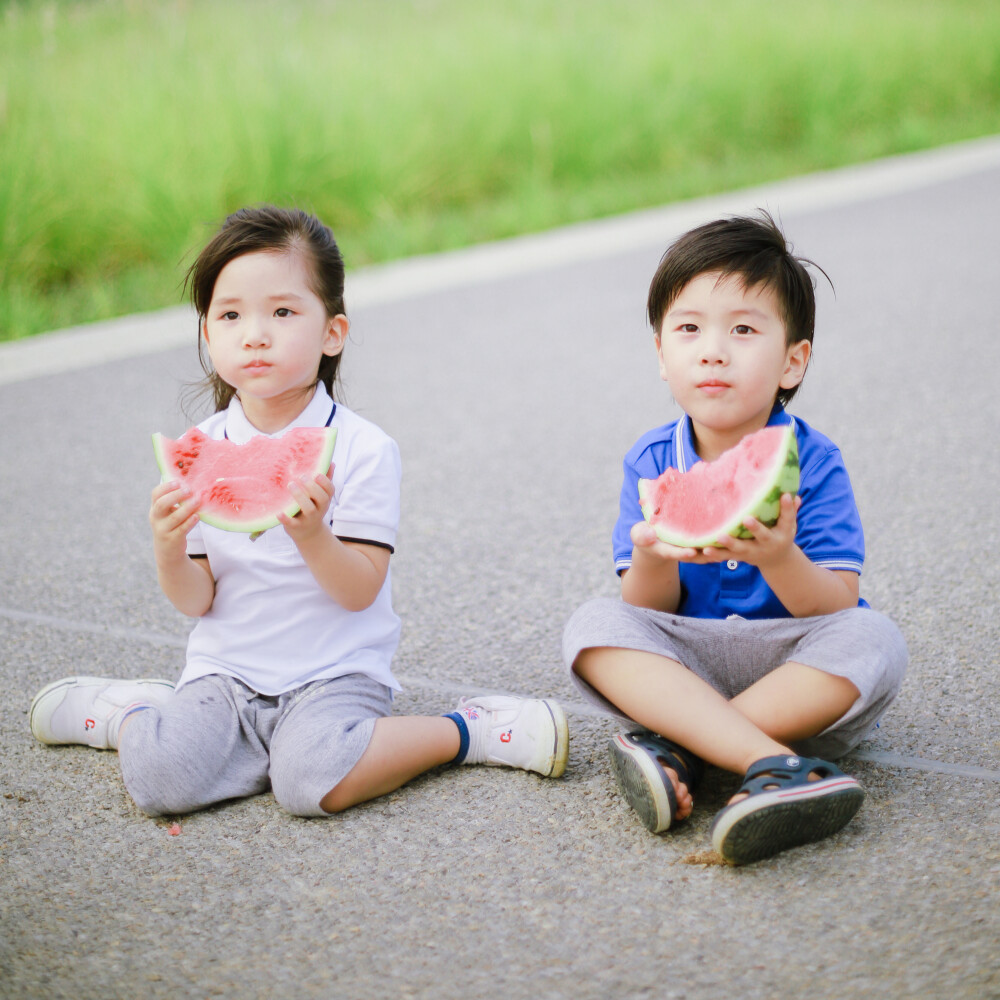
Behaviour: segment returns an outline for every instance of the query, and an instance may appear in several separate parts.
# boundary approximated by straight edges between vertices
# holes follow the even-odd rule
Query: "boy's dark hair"
[[[203,350],[202,325],[207,315],[216,282],[223,268],[235,258],[254,252],[300,252],[306,264],[311,289],[323,303],[330,317],[346,313],[344,298],[344,262],[332,231],[314,216],[300,210],[264,205],[242,209],[228,216],[187,272],[185,283],[199,319],[198,342],[199,359],[207,377],[198,385],[212,395],[216,411],[226,409],[236,390],[217,375]],[[333,397],[341,355],[321,357],[317,378]]]
[[[785,326],[788,346],[803,340],[813,342],[815,319],[814,283],[805,265],[814,266],[828,277],[813,261],[794,255],[782,232],[768,212],[761,210],[758,217],[732,217],[718,220],[696,228],[679,237],[665,252],[650,284],[647,306],[648,321],[657,333],[661,331],[664,315],[687,284],[702,274],[719,272],[721,278],[735,277],[748,289],[767,287],[776,296]],[[779,390],[776,401],[784,408],[796,393],[797,387]]]

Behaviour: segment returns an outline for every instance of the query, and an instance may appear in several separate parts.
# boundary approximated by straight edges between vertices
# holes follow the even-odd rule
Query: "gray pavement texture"
[[[782,212],[780,192],[770,200],[797,248],[827,269],[837,293],[821,285],[815,360],[793,409],[842,445],[865,522],[869,551],[862,593],[901,625],[912,653],[909,679],[878,734],[845,763],[869,791],[863,810],[839,836],[739,870],[714,863],[706,830],[737,779],[711,770],[690,821],[660,837],[648,834],[616,794],[605,754],[614,723],[584,708],[563,675],[558,646],[564,620],[585,597],[617,592],[608,550],[624,451],[642,431],[677,414],[658,376],[643,307],[647,283],[671,230],[642,246],[357,308],[346,363],[345,401],[398,439],[404,462],[404,512],[394,570],[396,604],[405,626],[395,669],[404,685],[399,713],[443,713],[462,692],[499,690],[561,698],[572,723],[570,765],[561,781],[488,767],[435,771],[394,794],[326,821],[291,818],[267,794],[181,818],[145,819],[124,793],[114,753],[36,745],[27,725],[29,699],[45,682],[71,673],[178,677],[188,625],[157,591],[145,517],[155,475],[149,433],[184,430],[178,391],[197,372],[193,347],[172,349],[0,386],[0,454],[0,672],[5,696],[0,703],[0,997],[626,997],[687,998],[1000,997],[1000,664],[1000,517],[1000,399],[1000,168],[829,207]]]

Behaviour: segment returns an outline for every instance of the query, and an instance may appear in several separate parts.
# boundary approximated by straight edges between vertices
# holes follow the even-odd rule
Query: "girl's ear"
[[[802,340],[789,347],[786,356],[786,365],[779,381],[779,388],[784,389],[790,389],[799,385],[804,377],[811,354],[811,343],[807,340]]]
[[[208,345],[209,341],[207,323],[207,317],[202,317],[200,321],[200,334],[205,343]]]
[[[349,320],[345,314],[337,314],[328,320],[322,351],[324,355],[335,356],[341,353],[344,348],[349,331]]]

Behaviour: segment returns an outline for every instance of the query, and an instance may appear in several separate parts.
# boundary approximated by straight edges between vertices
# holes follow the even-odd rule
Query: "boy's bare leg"
[[[819,734],[845,715],[861,694],[850,680],[802,664],[788,662],[767,675],[732,699],[730,703],[767,735],[781,743],[793,743]]]
[[[712,687],[677,661],[652,653],[608,647],[583,649],[574,665],[575,671],[612,703],[641,726],[675,741],[714,765],[741,774],[755,761],[768,756],[791,753],[789,748],[769,737]],[[666,771],[674,785],[678,801],[678,820],[690,815],[693,804],[689,791],[679,781],[675,771],[667,766]]]
[[[323,810],[330,813],[338,812],[393,791],[429,769],[452,761],[460,751],[460,737],[458,728],[451,718],[428,716],[390,716],[377,719],[371,740],[360,760],[338,785],[325,795],[319,804]]]
[[[643,726],[677,742],[716,766],[741,774],[760,758],[793,753],[786,744],[818,734],[845,714],[860,694],[850,681],[801,664],[785,663],[730,701],[677,661],[644,651],[600,647],[583,650],[574,665],[576,672],[622,711]],[[671,767],[665,768],[678,794],[679,818],[685,818],[691,811],[690,796]]]
[[[756,760],[770,755],[790,753],[789,749],[763,732],[720,693],[677,661],[644,651],[600,647],[583,650],[574,665],[576,672],[622,711],[641,725],[680,744],[714,765],[741,774]]]

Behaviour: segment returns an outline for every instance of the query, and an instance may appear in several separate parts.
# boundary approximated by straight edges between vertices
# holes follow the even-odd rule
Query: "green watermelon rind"
[[[198,516],[201,521],[219,529],[231,532],[254,534],[261,533],[280,524],[277,513],[250,521],[246,520],[235,521],[210,513],[199,511]],[[323,450],[311,473],[316,474],[326,474],[330,467],[337,435],[336,428],[320,428],[325,432],[326,440]],[[157,464],[161,473],[161,481],[166,481],[173,477],[169,470],[169,460],[165,454],[162,442],[170,439],[158,432],[152,435],[153,446]],[[280,511],[290,517],[294,517],[300,510],[300,506],[293,500]]]
[[[758,492],[728,521],[710,532],[698,537],[672,530],[661,524],[652,524],[660,541],[682,548],[720,547],[718,540],[723,535],[747,539],[755,537],[742,522],[749,517],[755,518],[769,528],[777,522],[780,512],[780,499],[783,494],[797,495],[800,483],[800,476],[797,441],[794,424],[789,424],[786,429],[783,448],[777,450],[772,475],[766,478]],[[654,480],[640,478],[638,486],[641,509],[646,520],[650,521],[652,510],[647,495]]]

